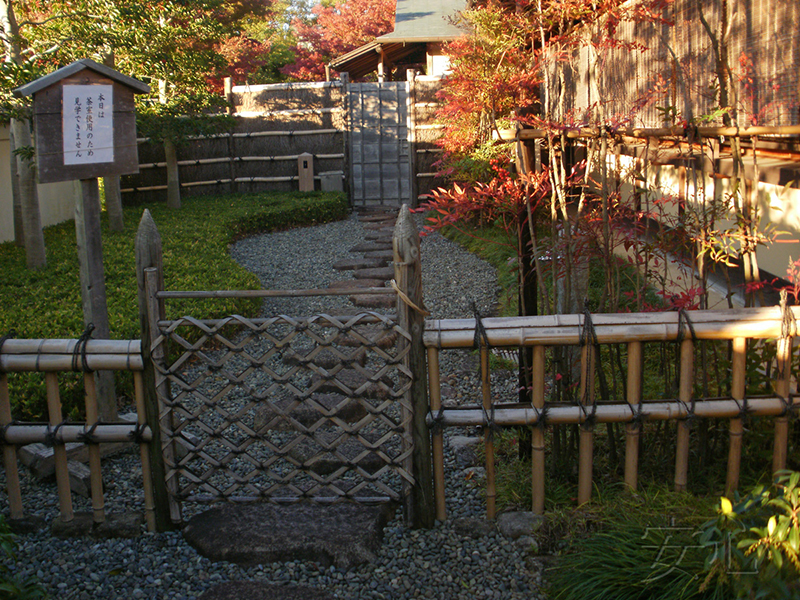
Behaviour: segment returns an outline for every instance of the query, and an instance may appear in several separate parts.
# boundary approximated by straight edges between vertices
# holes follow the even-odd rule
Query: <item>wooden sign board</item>
[[[33,95],[35,142],[39,183],[45,183],[135,173],[139,172],[135,115],[134,94],[149,91],[148,85],[122,75],[113,70],[87,59],[68,66],[16,90],[19,95]]]

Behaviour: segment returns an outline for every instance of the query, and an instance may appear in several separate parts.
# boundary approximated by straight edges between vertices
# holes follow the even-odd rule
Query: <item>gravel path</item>
[[[253,579],[277,583],[293,583],[323,588],[343,599],[401,599],[412,598],[530,600],[540,597],[541,565],[528,555],[525,543],[516,543],[495,532],[474,536],[474,519],[482,516],[486,508],[474,477],[459,469],[447,441],[450,435],[462,435],[467,432],[455,429],[446,431],[446,459],[448,521],[429,531],[409,530],[397,518],[388,524],[377,563],[345,571],[308,562],[278,563],[247,568],[225,562],[212,563],[187,545],[180,533],[144,534],[134,539],[56,539],[46,530],[19,536],[18,562],[12,569],[22,576],[36,575],[54,599],[196,599],[205,589],[227,580]],[[362,241],[363,229],[354,217],[337,223],[254,237],[237,243],[231,250],[233,258],[260,277],[264,285],[274,288],[324,287],[332,281],[349,277],[330,268],[333,262],[348,257],[348,249]],[[473,300],[484,315],[493,310],[496,294],[496,278],[492,267],[437,234],[422,238],[424,302],[435,318],[471,316]],[[107,511],[143,510],[142,476],[138,453],[131,451],[103,461]],[[442,355],[443,395],[455,404],[474,399],[479,386],[474,359],[470,352],[449,352]],[[58,506],[54,482],[37,483],[22,469],[25,510],[49,520],[57,516]],[[306,314],[329,308],[331,300],[310,299],[265,301],[264,312]],[[514,394],[515,382],[511,374],[493,378],[493,391],[499,395]],[[0,471],[0,504],[7,516],[4,472]],[[75,496],[75,510],[89,510],[88,500]]]

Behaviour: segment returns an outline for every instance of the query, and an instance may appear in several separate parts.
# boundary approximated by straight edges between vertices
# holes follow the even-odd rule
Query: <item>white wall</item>
[[[71,181],[38,185],[39,200],[42,224],[44,227],[52,225],[74,218],[75,195],[75,187]],[[8,125],[0,125],[0,243],[14,240],[13,207],[11,180],[9,131]]]

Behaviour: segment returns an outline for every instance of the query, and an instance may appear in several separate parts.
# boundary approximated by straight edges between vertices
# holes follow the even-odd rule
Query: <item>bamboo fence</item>
[[[693,417],[730,419],[730,432],[726,488],[729,494],[738,487],[745,416],[770,416],[776,420],[772,467],[775,472],[786,467],[790,415],[800,408],[800,397],[791,393],[793,340],[800,307],[788,307],[784,301],[781,307],[712,311],[548,316],[482,319],[479,324],[473,319],[427,320],[424,341],[428,356],[430,407],[427,420],[432,432],[432,449],[437,520],[446,519],[444,488],[443,427],[480,425],[486,433],[487,517],[495,517],[494,458],[491,428],[503,426],[526,426],[532,429],[532,511],[542,513],[545,499],[545,452],[544,429],[547,424],[581,424],[579,440],[578,503],[585,503],[591,498],[594,423],[626,423],[625,483],[635,490],[637,485],[641,425],[644,420],[669,420],[678,422],[674,485],[677,491],[686,490],[689,461],[689,419]],[[444,350],[473,347],[480,338],[482,397],[469,407],[442,408],[438,354]],[[531,403],[492,403],[488,356],[491,347],[508,348],[533,347]],[[722,340],[732,342],[731,389],[730,398],[700,398],[694,396],[693,373],[695,344],[702,340]],[[644,342],[676,342],[679,346],[679,379],[678,398],[652,401],[642,398],[642,362]],[[580,401],[574,404],[546,402],[545,352],[548,347],[578,345],[581,349]],[[597,356],[601,344],[623,344],[627,345],[627,402],[597,403],[594,396],[594,378],[600,365]],[[747,397],[745,390],[747,340],[777,340],[777,378],[772,396]],[[594,342],[587,343],[587,332]],[[482,334],[476,338],[476,326]]]
[[[155,510],[150,465],[149,445],[153,433],[146,424],[142,378],[143,362],[139,340],[23,339],[4,338],[0,344],[0,425],[2,433],[3,456],[11,519],[21,519],[24,515],[16,451],[19,446],[32,443],[42,443],[53,447],[53,451],[61,521],[69,522],[74,519],[65,443],[82,442],[88,447],[93,522],[98,525],[106,520],[102,480],[100,443],[134,442],[139,443],[142,466],[147,530],[155,531]],[[94,370],[131,371],[134,377],[137,423],[104,423],[99,421]],[[13,419],[7,373],[42,372],[45,378],[48,414],[48,423],[19,422]],[[63,414],[59,389],[58,372],[78,371],[83,373],[87,420],[83,423],[66,422]]]

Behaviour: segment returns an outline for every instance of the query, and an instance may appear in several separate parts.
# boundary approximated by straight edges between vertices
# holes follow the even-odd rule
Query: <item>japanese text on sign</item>
[[[114,161],[113,133],[113,85],[64,85],[62,111],[64,164],[71,165],[101,163],[109,163]]]

